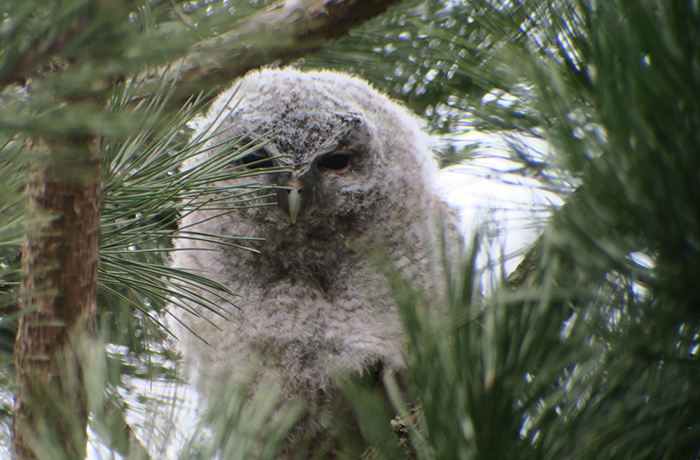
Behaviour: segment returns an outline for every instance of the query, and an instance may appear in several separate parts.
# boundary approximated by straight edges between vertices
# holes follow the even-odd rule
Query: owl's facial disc
[[[266,188],[266,202],[277,202],[275,215],[269,215],[274,208],[261,208],[260,216],[271,221],[285,222],[304,232],[309,225],[316,225],[338,215],[346,216],[351,208],[346,204],[363,176],[374,150],[371,146],[371,128],[357,115],[350,116],[345,115],[327,120],[320,121],[302,111],[297,111],[265,124],[255,120],[244,120],[240,128],[249,131],[240,131],[242,149],[259,144],[257,148],[235,161],[237,166],[254,172],[264,186],[277,188],[275,195],[269,194],[271,188]],[[263,174],[267,168],[270,174]]]
[[[280,188],[277,193],[277,201],[279,208],[288,215],[292,224],[296,224],[298,217],[303,209],[308,209],[317,204],[325,202],[322,197],[329,191],[322,191],[325,187],[323,176],[341,174],[350,168],[352,161],[351,150],[340,147],[312,157],[311,161],[306,159],[301,163],[288,163],[287,166],[294,170],[289,176],[282,175],[279,179]]]

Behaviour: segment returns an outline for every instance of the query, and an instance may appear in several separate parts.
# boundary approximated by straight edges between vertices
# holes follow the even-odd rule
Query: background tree
[[[565,197],[566,204],[554,212],[544,232],[513,274],[501,273],[501,285],[483,286],[477,264],[478,239],[459,272],[450,273],[449,317],[429,318],[420,292],[395,278],[396,295],[411,339],[407,353],[421,401],[420,431],[412,430],[410,413],[403,417],[418,458],[696,458],[699,454],[697,381],[700,213],[700,133],[700,13],[695,1],[621,0],[596,1],[548,0],[447,2],[408,0],[295,65],[332,67],[359,73],[427,118],[431,130],[445,138],[439,158],[446,165],[489,153],[458,140],[473,129],[505,137],[518,173]],[[159,323],[168,294],[187,295],[170,281],[207,283],[198,277],[174,272],[165,265],[174,215],[207,204],[205,186],[217,178],[217,170],[201,170],[195,178],[177,175],[177,163],[197,148],[186,141],[185,124],[204,105],[210,93],[183,106],[189,95],[229,81],[238,72],[274,60],[289,62],[325,44],[322,33],[298,32],[303,23],[318,28],[316,18],[335,17],[310,2],[288,9],[242,2],[136,3],[127,4],[56,2],[47,7],[19,1],[4,3],[0,70],[2,151],[0,229],[5,306],[15,305],[17,294],[17,251],[24,233],[22,221],[48,225],[25,211],[23,179],[45,161],[40,154],[49,148],[51,162],[67,157],[53,152],[74,152],[90,170],[90,155],[104,155],[104,186],[98,299],[99,335],[108,350],[106,371],[99,356],[80,361],[91,423],[101,440],[123,454],[138,458],[124,421],[124,373],[155,379],[176,378]],[[244,440],[257,437],[275,440],[284,434],[285,420],[269,425],[269,401],[245,405],[233,394],[230,405],[212,421],[212,435],[185,443],[184,456],[204,459],[219,447],[229,458],[245,458]],[[32,444],[49,452],[76,452],[83,441],[78,435],[72,447],[55,440],[50,426],[40,427]],[[356,395],[357,409],[369,425],[375,417],[369,396]],[[8,348],[17,313],[10,308],[2,323]],[[160,67],[185,55],[194,43],[202,43],[169,73]],[[256,420],[258,435],[240,429],[239,420]],[[543,154],[534,149],[532,139],[545,139],[551,149]],[[13,368],[6,364],[2,374],[11,388]],[[369,454],[389,459],[396,451],[382,449]],[[213,49],[232,59],[206,58]],[[89,355],[85,347],[75,346],[77,356]]]

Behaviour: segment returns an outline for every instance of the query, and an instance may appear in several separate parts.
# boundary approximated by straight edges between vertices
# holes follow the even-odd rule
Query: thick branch
[[[22,255],[24,276],[21,288],[21,302],[24,313],[20,321],[15,347],[16,384],[13,435],[13,459],[18,460],[37,459],[33,447],[42,434],[42,427],[50,430],[49,436],[60,443],[68,458],[84,458],[88,412],[80,367],[73,344],[92,327],[96,312],[96,295],[99,241],[100,236],[101,162],[95,153],[96,145],[87,138],[50,146],[54,155],[64,149],[74,149],[75,169],[81,169],[79,177],[60,176],[60,168],[47,167],[45,163],[35,168],[28,186],[29,203],[28,232]]]
[[[272,63],[285,64],[319,49],[328,43],[345,35],[353,28],[378,15],[401,0],[329,0],[299,1],[289,0],[279,3],[273,8],[252,16],[228,32],[195,45],[187,57],[160,68],[156,72],[141,76],[142,83],[139,91],[140,99],[156,91],[163,77],[168,81],[178,81],[177,95],[171,102],[176,107],[180,107],[191,95],[226,84],[250,70]]]

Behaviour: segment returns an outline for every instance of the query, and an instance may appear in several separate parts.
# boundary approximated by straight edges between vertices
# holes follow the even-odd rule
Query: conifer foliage
[[[251,68],[274,63],[333,68],[360,74],[422,116],[443,140],[438,156],[446,166],[489,152],[458,140],[474,130],[505,138],[518,173],[561,195],[566,204],[553,211],[545,229],[514,273],[500,273],[501,284],[483,286],[479,255],[489,243],[477,237],[467,250],[445,247],[448,293],[444,316],[427,315],[427,298],[387,268],[409,339],[406,353],[418,399],[402,402],[394,381],[385,386],[401,413],[402,449],[373,411],[372,395],[348,388],[362,421],[384,434],[367,458],[474,459],[637,459],[641,458],[694,459],[700,456],[700,366],[700,154],[700,8],[697,1],[629,0],[406,0],[385,11],[394,1],[307,1],[278,4],[247,1],[50,1],[6,0],[0,3],[0,236],[0,376],[4,451],[19,459],[84,457],[88,420],[93,439],[126,458],[160,458],[164,433],[141,429],[129,414],[131,381],[176,382],[180,378],[163,323],[165,305],[187,299],[218,309],[187,288],[196,284],[221,295],[225,288],[195,274],[171,269],[167,263],[177,216],[196,208],[246,205],[242,196],[225,203],[211,200],[211,184],[231,173],[221,158],[186,175],[177,166],[204,141],[190,138],[187,123],[204,109],[218,88]],[[263,458],[270,458],[296,413],[275,414],[272,400],[247,401],[240,391],[207,420],[208,428],[174,443],[182,458],[247,458],[255,444],[264,440]],[[547,141],[548,152],[536,152],[532,140]],[[245,248],[245,240],[232,235],[227,243]],[[220,238],[182,230],[188,238]]]

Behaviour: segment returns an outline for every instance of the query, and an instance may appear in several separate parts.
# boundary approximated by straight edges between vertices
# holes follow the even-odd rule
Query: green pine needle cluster
[[[480,145],[464,144],[463,136],[476,131],[504,138],[520,175],[535,179],[565,199],[513,274],[477,263],[491,245],[486,236],[475,238],[466,248],[444,247],[446,299],[440,306],[386,267],[407,332],[406,355],[417,399],[403,402],[396,383],[389,376],[384,387],[400,414],[393,422],[378,410],[377,395],[356,386],[344,389],[377,443],[363,458],[474,459],[694,459],[700,457],[700,369],[697,362],[700,340],[700,8],[696,0],[486,0],[464,1],[407,0],[343,38],[300,60],[296,66],[333,68],[358,73],[426,119],[428,128],[444,140],[437,155],[444,167],[486,154]],[[193,291],[203,287],[214,297],[235,293],[199,275],[168,266],[177,218],[202,207],[223,213],[235,207],[260,205],[248,195],[214,198],[215,182],[252,173],[235,166],[235,160],[251,152],[252,144],[231,155],[215,154],[212,162],[185,173],[178,167],[201,147],[205,137],[192,139],[189,123],[206,109],[204,93],[175,112],[165,110],[178,88],[163,79],[156,94],[142,98],[139,77],[111,80],[116,74],[141,75],[167,57],[180,58],[193,42],[219,34],[268,5],[263,2],[116,2],[112,9],[91,16],[90,2],[50,2],[49,6],[14,0],[0,6],[4,21],[0,26],[0,222],[0,403],[4,423],[11,417],[12,359],[20,277],[18,256],[24,234],[24,186],[28,136],[67,133],[103,135],[104,187],[99,283],[99,339],[84,346],[93,430],[101,443],[128,459],[158,458],[158,446],[168,445],[167,433],[133,423],[137,400],[166,414],[186,401],[158,402],[158,395],[139,394],[137,382],[182,382],[177,354],[169,347],[166,307],[183,308],[192,301],[225,315],[216,304]],[[276,413],[274,384],[264,397],[245,402],[245,387],[232,389],[222,405],[179,442],[180,458],[249,458],[251,451],[270,459],[299,412],[296,406]],[[46,59],[25,60],[27,53],[69,30],[79,38],[52,64],[71,61],[67,70],[49,73]],[[111,82],[93,90],[94,99],[80,106],[64,103],[93,81]],[[18,83],[18,70],[48,72],[28,92]],[[180,235],[197,241],[223,238],[184,229]],[[99,28],[108,52],[83,37]],[[53,456],[50,429],[36,440]],[[543,157],[527,140],[545,141],[551,150]],[[227,234],[226,243],[246,251],[246,240]],[[484,270],[493,270],[497,285],[484,286]],[[114,17],[130,17],[126,27],[114,28]],[[230,152],[228,142],[213,151]],[[75,20],[80,10],[88,23]]]

